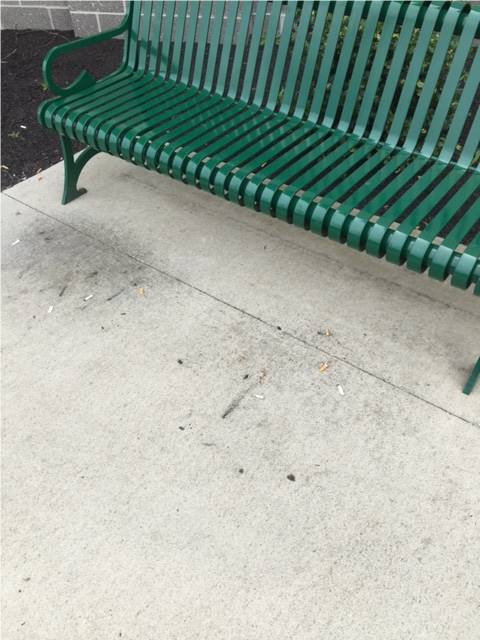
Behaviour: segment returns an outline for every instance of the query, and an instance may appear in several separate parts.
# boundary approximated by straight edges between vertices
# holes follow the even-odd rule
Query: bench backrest
[[[211,2],[132,2],[131,7],[131,26],[126,48],[126,64],[133,70],[162,77],[347,132],[372,140],[480,171],[480,45],[480,12],[463,3],[328,1],[281,2],[221,1]]]

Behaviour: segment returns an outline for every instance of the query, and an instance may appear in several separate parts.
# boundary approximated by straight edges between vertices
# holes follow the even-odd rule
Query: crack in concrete
[[[20,200],[9,194],[4,192],[3,195],[20,204],[82,235],[100,245],[119,255],[125,256],[165,277],[172,281],[179,283],[225,306],[261,323],[274,331],[278,335],[277,326],[252,313],[225,300],[199,287],[165,271],[145,261],[106,242],[75,226]],[[282,334],[298,342],[323,354],[332,360],[338,361],[364,374],[372,377],[396,390],[427,404],[432,407],[439,410],[452,417],[456,418],[469,425],[480,428],[480,423],[473,422],[427,399],[402,386],[396,384],[380,375],[366,369],[346,359],[336,355],[283,329]],[[230,404],[222,415],[222,418],[228,410],[227,416],[236,408],[243,398],[240,398],[239,402],[228,411]]]
[[[387,283],[391,286],[407,291],[413,295],[448,309],[457,309],[470,316],[477,318],[480,316],[473,311],[464,309],[409,286],[405,284],[401,284],[391,280],[378,274],[374,274],[366,268],[356,266],[355,271],[363,276],[372,278],[376,281],[380,282]],[[265,229],[261,229],[261,233],[269,238],[281,243],[302,251],[309,255],[319,257],[328,262],[342,268],[348,268],[353,271],[352,267],[348,266],[340,259],[334,257],[320,250],[316,250],[300,244],[291,238],[281,236]],[[259,228],[248,219],[239,219],[232,214],[234,213],[228,213],[227,218],[233,224],[237,224],[247,229],[254,234],[259,234]],[[133,184],[138,183],[138,176],[134,178],[128,174],[121,176],[126,180],[130,180]],[[154,185],[140,180],[142,186],[150,188],[153,192],[158,192]],[[202,213],[211,217],[215,215],[208,208],[202,207]],[[302,231],[295,227],[293,231]],[[248,210],[250,214],[256,212]],[[407,274],[412,272],[407,270]]]

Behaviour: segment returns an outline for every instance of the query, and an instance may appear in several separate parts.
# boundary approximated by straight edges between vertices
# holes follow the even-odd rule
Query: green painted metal
[[[480,357],[474,366],[470,375],[464,387],[463,392],[464,394],[469,395],[473,389],[477,381],[480,376]]]
[[[60,134],[60,144],[64,161],[65,173],[64,188],[61,201],[64,205],[87,192],[87,190],[83,188],[78,189],[77,184],[79,176],[84,166],[88,160],[100,151],[92,147],[85,148],[75,160],[74,158],[71,140]]]
[[[119,26],[111,30],[54,47],[47,54],[42,65],[42,70],[45,81],[49,90],[56,95],[65,96],[75,94],[95,84],[95,79],[87,71],[83,71],[68,87],[62,88],[53,80],[53,65],[55,60],[59,57],[68,53],[87,46],[93,45],[120,35],[128,31],[132,23],[133,6],[132,6]],[[126,54],[124,57],[126,62]]]
[[[76,186],[82,166],[98,151],[106,152],[319,234],[439,280],[449,279],[455,287],[480,293],[480,47],[480,13],[467,3],[344,0],[289,2],[140,0],[130,3],[126,17],[117,29],[53,48],[44,60],[44,78],[55,97],[39,105],[39,123],[59,134],[65,163],[64,203],[84,192]],[[124,34],[124,56],[114,74],[96,81],[85,72],[64,89],[53,80],[54,61],[59,55]],[[88,148],[74,161],[70,140],[82,141]]]

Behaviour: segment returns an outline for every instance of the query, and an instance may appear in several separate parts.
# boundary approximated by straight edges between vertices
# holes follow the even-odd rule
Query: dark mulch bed
[[[3,30],[1,51],[2,69],[1,89],[2,93],[2,185],[2,190],[11,186],[24,179],[29,177],[59,161],[61,157],[57,136],[40,127],[36,118],[36,110],[41,101],[51,97],[43,82],[41,67],[43,59],[48,50],[54,46],[75,39],[73,32],[63,31],[26,31]],[[104,42],[89,48],[88,56],[81,50],[59,58],[55,63],[55,81],[64,87],[73,80],[82,69],[86,68],[97,78],[112,72],[120,63],[122,51],[122,42],[118,40]]]

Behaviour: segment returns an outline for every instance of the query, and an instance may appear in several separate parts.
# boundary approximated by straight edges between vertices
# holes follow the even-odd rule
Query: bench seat
[[[95,85],[93,92],[51,101],[42,115],[43,125],[97,149],[172,176],[231,200],[322,234],[374,255],[419,271],[429,268],[431,276],[443,280],[448,276],[449,261],[469,226],[467,222],[479,219],[480,173],[368,140],[354,135],[216,95],[168,80],[124,74]],[[449,228],[439,251],[434,241],[445,228]],[[447,197],[449,205],[441,216],[433,214]]]

